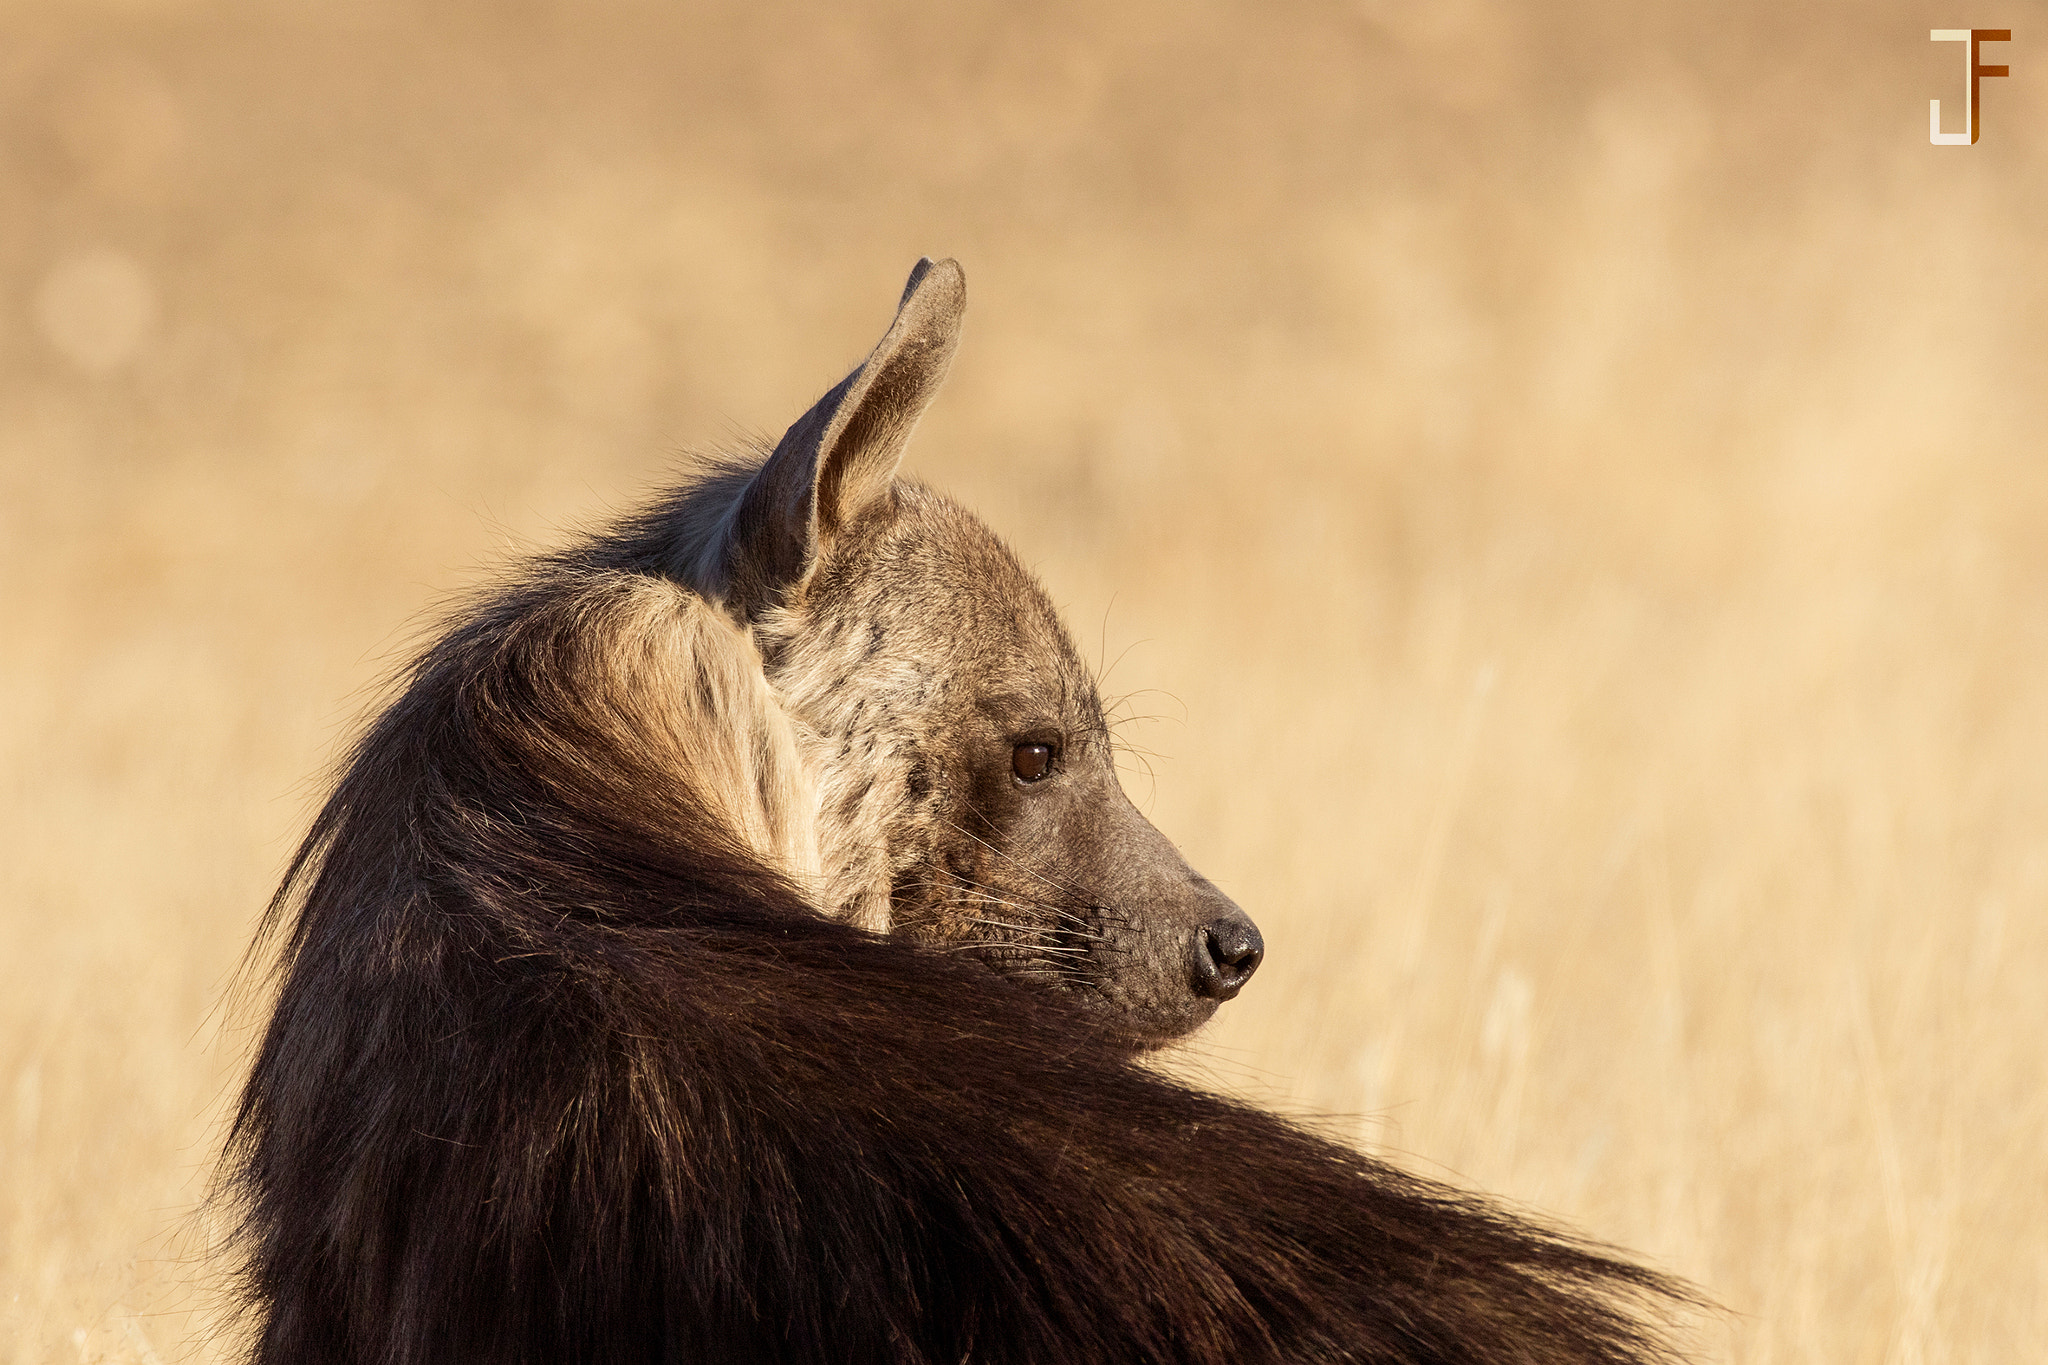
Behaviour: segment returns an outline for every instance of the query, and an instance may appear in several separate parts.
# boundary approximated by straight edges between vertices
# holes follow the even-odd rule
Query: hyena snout
[[[1234,998],[1260,965],[1264,951],[1263,939],[1255,923],[1233,904],[1228,910],[1200,926],[1195,932],[1191,957],[1192,983],[1195,994],[1221,1002]]]
[[[1099,984],[1106,999],[1122,1009],[1143,1045],[1155,1046],[1184,1035],[1206,1022],[1222,1004],[1236,997],[1263,961],[1265,946],[1261,931],[1233,899],[1187,865],[1175,846],[1129,806],[1094,830],[1113,853],[1110,873],[1098,883],[1105,904],[1116,908],[1104,962],[1110,968]]]

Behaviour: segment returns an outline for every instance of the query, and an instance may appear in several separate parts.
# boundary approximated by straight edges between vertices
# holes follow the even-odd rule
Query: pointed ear
[[[746,616],[800,588],[846,530],[867,512],[893,498],[892,481],[914,428],[944,377],[958,342],[965,301],[964,275],[956,261],[923,259],[912,270],[892,326],[864,363],[793,424],[743,494],[731,526],[728,548],[729,597]]]

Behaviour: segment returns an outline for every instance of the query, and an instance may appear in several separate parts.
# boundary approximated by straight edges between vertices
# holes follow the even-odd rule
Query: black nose
[[[1256,926],[1240,913],[1209,922],[1196,931],[1193,955],[1193,987],[1197,994],[1222,1001],[1233,998],[1258,967],[1263,957],[1263,940]]]

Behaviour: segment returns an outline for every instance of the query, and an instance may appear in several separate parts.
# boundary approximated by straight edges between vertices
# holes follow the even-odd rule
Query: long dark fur
[[[627,749],[576,688],[591,636],[631,582],[610,551],[553,563],[472,611],[415,665],[403,694],[358,745],[271,908],[291,923],[275,1017],[241,1104],[230,1147],[263,1362],[830,1361],[1642,1361],[1663,1355],[1636,1308],[1673,1292],[1663,1278],[1304,1132],[1279,1118],[1150,1075],[1055,1000],[977,965],[825,921],[690,804],[686,789]]]
[[[359,742],[272,903],[268,925],[283,936],[275,1010],[231,1130],[222,1176],[243,1212],[239,1237],[260,1365],[421,1365],[673,1362],[1562,1362],[1609,1365],[1669,1358],[1653,1318],[1685,1294],[1664,1278],[1243,1105],[1173,1084],[1131,1062],[1143,1010],[1191,1028],[1194,996],[1108,1010],[1100,993],[1059,989],[915,937],[875,934],[819,913],[766,849],[802,847],[810,805],[778,781],[797,762],[785,713],[767,703],[755,623],[796,620],[780,601],[833,602],[861,525],[939,527],[1009,585],[990,620],[1002,629],[1036,592],[988,533],[889,477],[952,348],[964,293],[956,264],[921,262],[883,345],[789,434],[757,476],[729,468],[623,530],[546,561],[464,611],[410,669],[399,696]],[[1172,876],[1137,885],[1235,915],[1133,811],[1124,825]],[[1091,791],[1078,742],[1063,777],[1028,812]],[[879,621],[855,615],[830,638],[880,648]],[[934,641],[962,617],[958,600],[918,616]],[[805,675],[846,697],[835,662]],[[916,895],[918,868],[878,866]],[[920,800],[931,778],[913,763],[902,778]],[[880,614],[910,610],[891,579]],[[877,552],[902,573],[916,545]]]

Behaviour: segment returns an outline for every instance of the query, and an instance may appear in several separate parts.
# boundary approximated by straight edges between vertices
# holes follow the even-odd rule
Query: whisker
[[[952,882],[940,882],[928,879],[911,884],[921,889],[942,891],[965,900],[1004,905],[1018,909],[1046,910],[1082,923],[1083,917],[1070,902],[1046,900],[1002,894],[949,871]]]
[[[973,840],[995,856],[1009,863],[1023,873],[1079,900],[1088,899],[1076,888],[1062,883],[1052,878],[1026,867],[988,841],[979,837],[950,819],[948,824],[958,832]]]
[[[929,889],[960,890],[1000,897],[1002,893],[949,868],[943,869],[945,881],[928,876],[912,884]]]
[[[1089,950],[1084,948],[1065,947],[1034,942],[1020,942],[1009,940],[982,940],[978,946],[993,946],[1023,948],[1035,952],[1066,953],[1085,955]],[[965,922],[1018,930],[1033,934],[1041,934],[1043,930],[982,919],[969,919]]]
[[[1012,929],[1020,932],[1031,933],[1038,931],[1036,927],[1007,921],[978,917],[969,916],[963,918],[966,922],[999,928]]]
[[[1008,947],[1044,954],[1058,954],[1076,958],[1090,955],[1107,945],[1109,927],[1130,927],[1130,917],[1109,907],[1006,895],[975,882],[951,868],[942,867],[907,884],[913,889],[938,892],[961,907],[1028,916],[1033,912],[1049,912],[1053,922],[1036,924],[985,914],[960,916],[962,922],[1031,936],[1027,941],[982,940],[959,949],[988,952],[991,947]],[[953,827],[1014,865],[1016,861],[957,824]],[[1049,878],[1038,879],[1053,884]]]

